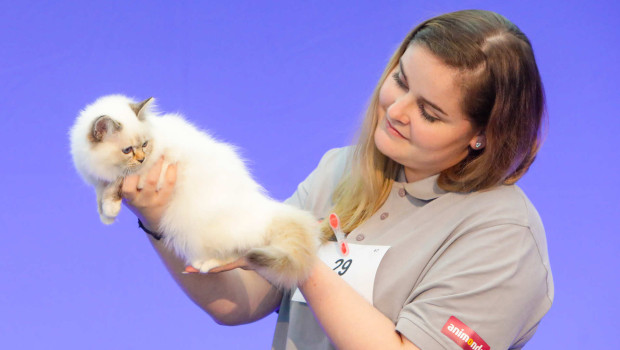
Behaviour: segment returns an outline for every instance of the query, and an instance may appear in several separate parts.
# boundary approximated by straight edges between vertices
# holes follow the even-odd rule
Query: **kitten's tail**
[[[278,287],[291,288],[299,284],[307,278],[311,269],[313,260],[320,243],[321,230],[317,221],[311,214],[282,204],[282,210],[278,210],[272,221],[268,227],[266,235],[267,241],[266,246],[250,249],[246,255],[246,259],[252,264],[257,266],[257,270]]]

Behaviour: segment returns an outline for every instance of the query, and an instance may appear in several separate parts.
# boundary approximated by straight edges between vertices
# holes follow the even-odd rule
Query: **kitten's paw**
[[[102,214],[100,215],[100,219],[104,224],[109,225],[113,223],[114,223],[116,217],[112,217],[106,216]]]
[[[220,260],[216,259],[211,259],[207,260],[204,260],[192,261],[191,266],[202,273],[206,273],[213,268],[218,266],[223,265],[224,262]]]
[[[119,214],[121,207],[122,201],[118,200],[120,201],[104,201],[101,208],[102,210],[101,216],[111,217],[113,221],[115,217]]]

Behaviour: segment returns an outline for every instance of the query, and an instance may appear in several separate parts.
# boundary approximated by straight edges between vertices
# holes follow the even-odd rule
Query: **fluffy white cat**
[[[130,174],[144,175],[163,155],[164,163],[160,184],[168,164],[179,163],[176,183],[172,198],[162,218],[158,232],[162,233],[164,242],[172,247],[186,262],[202,272],[244,256],[274,283],[284,287],[292,287],[307,277],[312,259],[320,243],[320,230],[315,218],[308,213],[276,201],[268,197],[262,187],[253,180],[244,163],[232,145],[216,140],[205,132],[198,129],[179,115],[154,113],[152,97],[140,103],[121,95],[111,95],[100,98],[82,110],[70,132],[71,151],[75,167],[86,182],[95,187],[100,218],[106,224],[113,223],[121,208],[120,188],[124,177]],[[141,176],[139,185],[146,176]]]

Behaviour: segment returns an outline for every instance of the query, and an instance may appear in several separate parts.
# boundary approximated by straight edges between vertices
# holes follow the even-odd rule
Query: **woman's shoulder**
[[[346,146],[328,150],[322,157],[317,167],[313,172],[313,175],[316,185],[324,190],[333,191],[345,174],[347,174],[351,166],[351,161],[354,150],[354,146]]]
[[[502,185],[483,191],[478,191],[465,194],[451,194],[461,206],[468,209],[463,212],[489,219],[493,219],[499,223],[526,226],[538,225],[540,222],[540,217],[536,208],[521,188],[516,185]]]
[[[330,149],[323,155],[319,163],[319,167],[323,166],[332,168],[335,167],[339,170],[344,171],[347,166],[350,166],[350,162],[355,149],[355,146],[344,146]]]
[[[316,217],[322,217],[328,209],[332,207],[332,194],[340,182],[343,176],[347,173],[350,166],[350,160],[354,150],[352,146],[329,149],[322,157],[318,165],[312,172],[298,187],[296,191],[286,202],[292,205],[312,212]]]
[[[527,236],[530,238],[522,237],[536,245],[542,256],[547,260],[547,250],[546,235],[542,220],[536,208],[521,188],[516,185],[500,185],[491,189],[464,194],[454,193],[448,193],[440,198],[444,201],[443,211],[447,220],[459,222],[460,233],[465,235],[469,232],[477,232],[483,230],[504,228],[506,232]],[[511,226],[515,229],[507,229]]]
[[[488,190],[458,195],[454,197],[462,199],[454,201],[458,203],[454,209],[460,214],[462,233],[485,231],[491,232],[497,230],[513,235],[518,235],[523,238],[522,243],[529,242],[538,252],[543,264],[550,272],[546,235],[542,220],[536,208],[521,188],[516,185],[502,185]],[[549,285],[552,286],[551,278],[549,273]]]

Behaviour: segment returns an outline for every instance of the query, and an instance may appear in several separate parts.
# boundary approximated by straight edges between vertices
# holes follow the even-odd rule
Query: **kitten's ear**
[[[155,98],[151,97],[139,103],[130,103],[130,106],[138,118],[140,120],[144,120],[144,114],[147,109],[147,105]]]
[[[99,116],[95,121],[92,128],[91,136],[91,140],[95,142],[101,142],[106,134],[116,132],[122,130],[122,124],[114,120],[108,116]]]

